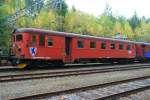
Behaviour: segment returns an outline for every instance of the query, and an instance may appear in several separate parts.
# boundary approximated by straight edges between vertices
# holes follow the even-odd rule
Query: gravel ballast
[[[66,89],[69,89],[77,87],[93,85],[106,83],[115,81],[124,80],[126,79],[139,77],[146,76],[150,76],[150,69],[148,68],[144,69],[142,69],[123,71],[109,72],[105,73],[101,73],[86,75],[82,75],[66,77],[56,78],[50,78],[34,80],[18,81],[14,82],[10,82],[6,83],[7,82],[1,83],[0,84],[0,100],[5,100],[17,97],[27,96],[33,94],[51,92],[58,91]]]
[[[150,100],[150,90],[146,90],[141,92],[140,92],[128,95],[129,96],[120,97],[116,100]]]

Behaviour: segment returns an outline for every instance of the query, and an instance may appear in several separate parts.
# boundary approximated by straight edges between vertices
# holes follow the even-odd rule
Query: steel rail
[[[10,100],[22,100],[37,99],[42,99],[46,98],[51,99],[49,98],[56,97],[58,99],[57,97],[62,96],[68,95],[71,94],[80,94],[82,92],[86,92],[90,90],[97,90],[95,89],[99,90],[103,88],[105,88],[105,89],[109,87],[110,88],[111,86],[115,86],[126,83],[128,87],[128,84],[130,88],[131,85],[135,86],[135,84],[131,84],[131,82],[138,81],[135,83],[138,83],[139,80],[139,83],[148,79],[149,80],[145,82],[143,86],[143,84],[141,85],[142,84],[136,84],[137,86],[138,87],[127,90],[123,91],[119,91],[119,88],[117,92],[113,91],[114,92],[107,92],[110,94],[104,95],[100,95],[99,91],[97,94],[97,96],[99,95],[99,97],[96,97],[92,96],[95,97],[92,99],[97,100],[106,100],[114,98],[121,96],[126,95],[133,93],[142,91],[146,89],[150,89],[150,76],[144,76],[142,77],[134,78],[121,80],[107,83],[102,84],[94,85],[83,87],[74,88],[66,90],[53,92],[49,93],[36,94],[32,95],[32,94],[28,96],[25,96],[13,98]],[[89,99],[91,99],[90,97]]]
[[[104,67],[103,66],[107,67],[108,65],[108,67],[111,66],[122,66],[135,65],[133,64],[140,65],[148,65],[149,64],[150,66],[150,63],[140,63],[126,64],[113,64],[113,65],[109,63],[90,63],[86,64],[67,64],[64,66],[59,67],[61,66],[54,66],[56,67],[52,66],[48,66],[48,65],[43,67],[42,65],[42,67],[38,67],[38,69],[35,65],[35,68],[20,69],[14,66],[6,66],[0,67],[0,72],[12,72],[17,71],[15,72],[28,71],[33,71],[44,70],[48,70],[55,69],[53,70],[57,69],[55,70],[60,69],[77,69],[87,67],[85,68],[92,67],[102,67],[100,66]]]
[[[0,76],[0,82],[6,82],[19,81],[23,80],[36,79],[48,78],[61,77],[69,76],[82,75],[92,74],[99,73],[109,72],[118,71],[133,70],[137,69],[150,68],[150,67],[147,67],[150,65],[146,65],[140,66],[142,65],[136,66],[138,65],[131,65],[133,66],[129,65],[131,66],[121,67],[122,66],[118,67],[113,67],[115,66],[111,67],[96,68],[94,69],[84,69],[80,70],[82,69],[74,70],[60,71],[48,72],[32,73],[20,74],[8,75],[4,75]]]
[[[18,72],[23,71],[29,71],[42,70],[56,69],[59,69],[57,68],[62,69],[68,68],[67,69],[73,68],[77,69],[75,68],[81,67],[85,67],[98,66],[105,66],[103,65],[108,66],[111,64],[104,64],[100,63],[94,64],[90,63],[92,64],[71,64],[59,67],[60,66],[54,66],[56,67],[52,66],[48,67],[49,66],[44,67],[46,66],[37,68],[33,68],[27,69],[29,68],[25,69],[20,69],[14,66],[12,67],[0,67],[0,72],[5,72],[18,71]]]

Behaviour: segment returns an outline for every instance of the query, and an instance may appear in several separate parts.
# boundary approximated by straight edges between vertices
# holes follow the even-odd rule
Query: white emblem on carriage
[[[29,50],[31,55],[34,56],[36,55],[37,50],[38,49],[34,47],[30,47]]]
[[[129,54],[133,53],[131,52],[133,51],[128,51]]]

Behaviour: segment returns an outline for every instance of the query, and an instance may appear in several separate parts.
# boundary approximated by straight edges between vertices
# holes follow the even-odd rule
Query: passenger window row
[[[40,35],[39,38],[39,46],[45,46],[45,36],[44,35]],[[36,35],[32,35],[32,44],[35,45],[36,45],[37,41],[36,40]],[[49,38],[48,39],[48,47],[53,46],[53,39]]]
[[[78,40],[77,43],[77,47],[80,48],[84,48],[84,41],[82,40]],[[96,48],[96,41],[90,41],[90,48]],[[110,44],[110,49],[116,49],[116,45],[115,42],[112,41]],[[100,45],[101,45],[101,49],[106,49],[106,41],[102,41]],[[118,49],[123,50],[124,48],[124,44],[123,43],[119,43],[119,45]],[[131,45],[129,44],[126,45],[126,50],[131,50]]]
[[[45,46],[45,36],[44,35],[40,35],[39,38],[39,45],[41,46]],[[77,43],[77,47],[80,48],[84,48],[84,41],[82,40],[78,40]],[[102,41],[100,45],[101,45],[101,49],[106,49],[107,48],[106,43],[107,45],[106,41]],[[116,45],[114,41],[111,41],[110,44],[110,49],[116,49]],[[96,48],[96,41],[90,41],[90,48]],[[54,46],[53,45],[53,39],[49,38],[48,39],[48,47]],[[32,35],[32,44],[36,45],[36,41],[37,43],[36,39],[36,35]],[[124,48],[124,47],[123,43],[119,43],[119,48],[117,49],[123,50]],[[126,49],[129,50],[131,50],[131,46],[129,43],[127,46],[126,44]]]

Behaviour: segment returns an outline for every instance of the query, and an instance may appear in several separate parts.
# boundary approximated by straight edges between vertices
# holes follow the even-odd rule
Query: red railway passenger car
[[[75,34],[73,33],[59,32],[47,30],[31,28],[22,28],[15,30],[13,34],[13,45],[12,50],[13,54],[16,59],[14,62],[21,68],[23,68],[27,66],[27,65],[31,65],[44,63],[61,64],[65,63],[86,62],[90,62],[97,61],[95,62],[113,61],[111,62],[116,61],[133,60],[136,56],[136,52],[140,52],[141,51],[136,51],[136,47],[135,43],[131,41],[107,38],[91,36]]]
[[[144,57],[145,53],[144,55],[145,51],[145,46],[143,42],[137,42],[135,43],[136,51],[136,59],[139,60],[144,60]]]
[[[135,43],[136,51],[136,55],[135,59],[141,61],[149,60],[150,58],[150,43],[141,42],[137,42]]]
[[[150,43],[144,43],[144,57],[147,61],[148,60],[150,59]]]

